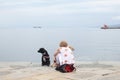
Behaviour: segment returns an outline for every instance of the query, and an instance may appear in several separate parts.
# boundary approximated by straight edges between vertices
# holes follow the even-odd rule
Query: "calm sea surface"
[[[47,49],[49,54],[50,54],[51,60],[52,62],[54,51],[58,48],[60,40],[66,40],[69,44],[75,48],[74,54],[77,61],[120,61],[120,29],[110,29],[106,30],[93,28],[92,29],[70,28],[32,28],[26,29],[20,28],[22,29],[0,29],[0,61],[26,61],[37,62],[41,61],[41,54],[37,53],[37,50],[41,47],[43,47]]]

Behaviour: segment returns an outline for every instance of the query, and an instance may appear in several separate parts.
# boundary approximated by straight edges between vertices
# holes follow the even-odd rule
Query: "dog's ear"
[[[37,51],[40,53],[44,53],[46,50],[43,48],[41,48]]]

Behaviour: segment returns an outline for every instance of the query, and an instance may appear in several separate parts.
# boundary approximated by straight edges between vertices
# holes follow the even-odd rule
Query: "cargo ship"
[[[103,29],[120,29],[120,26],[109,26],[105,24],[104,25],[104,26],[100,28]]]

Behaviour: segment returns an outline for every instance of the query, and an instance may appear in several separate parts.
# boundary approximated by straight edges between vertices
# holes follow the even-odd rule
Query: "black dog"
[[[48,53],[46,49],[42,48],[41,47],[38,51],[38,53],[42,53],[42,66],[46,65],[49,66],[50,64],[50,58]]]

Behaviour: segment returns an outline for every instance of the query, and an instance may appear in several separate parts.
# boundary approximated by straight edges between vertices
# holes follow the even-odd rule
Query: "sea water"
[[[41,61],[41,54],[37,52],[38,49],[42,47],[46,48],[46,49],[50,55],[51,61],[53,60],[53,55],[55,51],[59,46],[59,42],[63,40],[66,40],[70,46],[72,46],[75,48],[74,53],[76,62],[77,61],[120,61],[120,29],[108,29],[106,30],[98,28],[11,28],[7,29],[0,29],[0,61],[24,61],[37,62]]]

